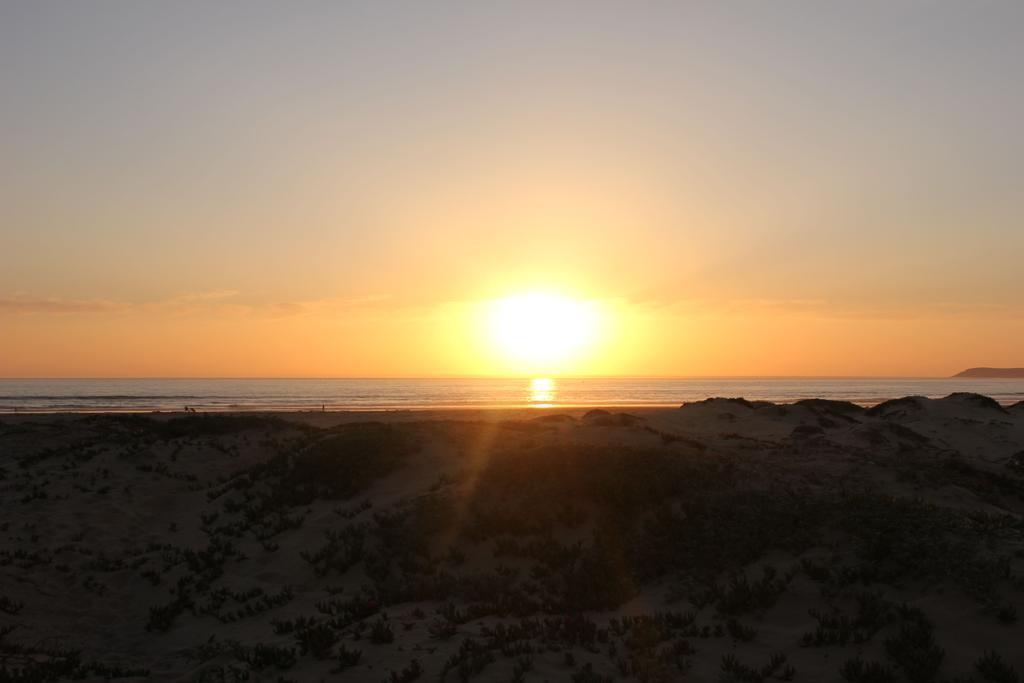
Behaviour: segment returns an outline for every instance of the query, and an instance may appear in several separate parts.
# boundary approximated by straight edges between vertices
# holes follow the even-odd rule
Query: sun
[[[543,292],[530,292],[507,297],[491,303],[489,314],[489,327],[494,344],[505,356],[519,366],[534,370],[558,371],[560,364],[567,363],[594,341],[597,328],[597,312],[592,304],[559,294]]]

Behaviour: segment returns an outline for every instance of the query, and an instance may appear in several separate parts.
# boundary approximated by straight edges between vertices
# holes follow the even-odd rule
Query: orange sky
[[[635,7],[618,3],[401,3],[291,7],[274,3],[147,4],[14,3],[0,7],[0,71],[5,93],[0,150],[0,376],[440,376],[530,374],[683,376],[706,375],[948,375],[972,365],[1024,366],[1020,266],[1024,252],[1022,177],[1024,98],[1014,66],[1024,61],[1021,4],[970,7],[964,4],[696,3]],[[587,300],[602,312],[601,332],[579,353],[542,368],[510,360],[486,335],[486,301],[539,289]]]
[[[231,305],[228,296],[216,303],[160,305],[77,312],[4,314],[3,367],[5,376],[444,376],[522,374],[611,375],[832,375],[913,376],[944,375],[975,364],[981,347],[992,365],[1014,365],[1024,322],[974,314],[919,317],[902,314],[887,318],[860,315],[832,316],[819,311],[783,310],[744,307],[736,313],[604,301],[609,321],[595,345],[558,367],[511,364],[487,339],[478,303],[468,302],[396,309],[383,303],[325,302],[297,304],[293,310],[269,311]]]

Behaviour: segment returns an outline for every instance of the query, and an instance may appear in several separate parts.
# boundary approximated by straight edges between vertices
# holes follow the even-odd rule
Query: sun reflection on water
[[[530,380],[529,389],[529,401],[532,407],[549,407],[554,405],[556,390],[555,381],[549,378],[534,378]]]

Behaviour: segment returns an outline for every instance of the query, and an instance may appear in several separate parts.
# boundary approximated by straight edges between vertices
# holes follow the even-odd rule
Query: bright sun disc
[[[594,336],[596,325],[596,314],[591,305],[562,295],[543,293],[529,293],[509,297],[493,302],[490,317],[491,332],[495,342],[501,351],[517,361],[541,364],[548,364],[566,360],[586,346]]]

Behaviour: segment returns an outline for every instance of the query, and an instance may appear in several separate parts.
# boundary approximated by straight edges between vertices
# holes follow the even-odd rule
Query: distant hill
[[[1024,368],[1004,368],[977,367],[967,369],[953,376],[960,378],[1019,378],[1024,379]]]

